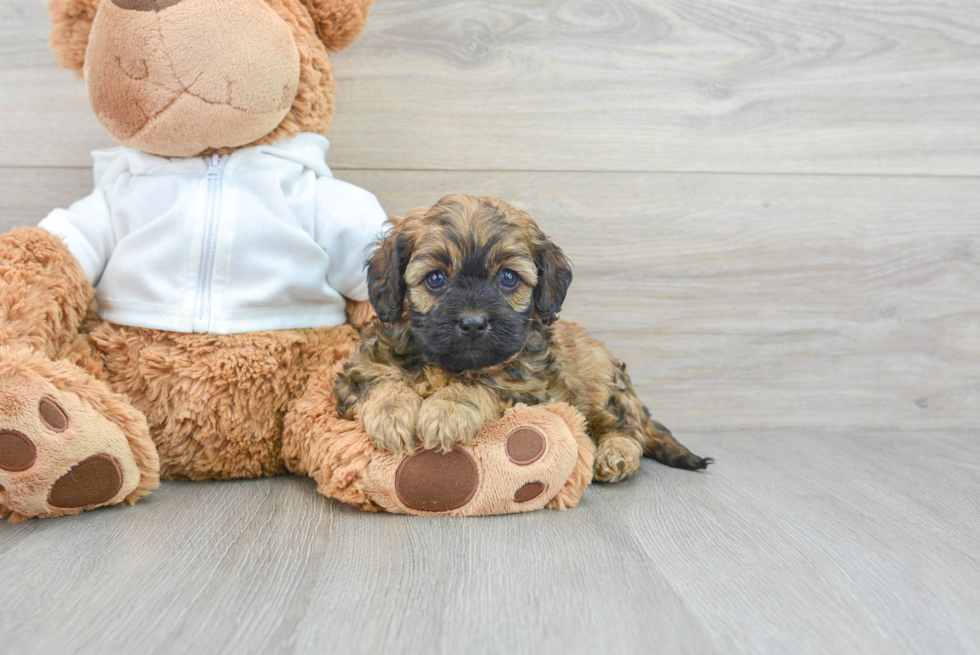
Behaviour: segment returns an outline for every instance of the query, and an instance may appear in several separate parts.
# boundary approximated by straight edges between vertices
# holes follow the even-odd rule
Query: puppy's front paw
[[[638,470],[642,455],[642,446],[632,438],[614,436],[616,437],[604,437],[598,444],[594,462],[594,479],[603,482],[617,482],[633,474]]]
[[[427,449],[438,449],[444,452],[450,451],[454,445],[461,445],[469,442],[483,429],[484,417],[481,411],[471,403],[465,403],[446,398],[430,397],[423,402],[419,411],[416,426],[416,433],[423,447]]]
[[[422,398],[412,393],[404,393],[381,402],[371,403],[371,408],[365,407],[361,414],[364,429],[375,447],[399,455],[410,453],[418,446],[415,428]]]

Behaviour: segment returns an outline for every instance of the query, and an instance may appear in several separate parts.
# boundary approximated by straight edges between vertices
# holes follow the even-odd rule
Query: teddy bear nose
[[[158,12],[180,3],[183,0],[111,0],[115,5],[121,9],[146,12],[151,11]]]

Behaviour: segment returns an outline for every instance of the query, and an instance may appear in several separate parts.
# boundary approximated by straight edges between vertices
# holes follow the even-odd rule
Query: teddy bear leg
[[[143,416],[124,397],[109,391],[104,384],[68,361],[52,361],[26,347],[4,345],[0,350],[0,516],[14,522],[33,517],[52,517],[77,514],[88,509],[121,503],[132,504],[158,485],[158,459]]]
[[[544,508],[566,509],[575,506],[586,486],[591,482],[595,447],[586,432],[584,417],[571,406],[560,404],[531,407],[520,405],[507,411],[501,420],[486,427],[472,442],[444,454],[425,449],[403,457],[374,448],[360,424],[337,416],[332,384],[344,363],[338,362],[325,367],[313,375],[304,395],[296,401],[286,416],[282,450],[287,468],[296,474],[313,476],[321,493],[366,511],[387,511],[412,514],[481,515],[524,512]]]
[[[111,393],[103,383],[62,357],[80,339],[79,330],[94,293],[82,269],[59,239],[39,228],[21,228],[0,236],[0,516],[12,521],[38,516],[62,516],[104,505],[135,501],[157,485],[157,458],[142,415],[121,396]]]
[[[296,474],[312,477],[317,483],[320,493],[366,511],[382,511],[382,507],[373,501],[365,488],[365,475],[376,452],[367,436],[356,422],[342,420],[336,413],[333,386],[336,376],[343,367],[343,360],[326,365],[312,375],[302,396],[296,399],[286,415],[284,423],[282,454],[287,469]]]
[[[526,512],[544,508],[565,509],[576,505],[585,487],[591,482],[594,453],[594,445],[586,433],[584,417],[565,403],[531,407],[519,405],[507,411],[499,421],[486,426],[474,440],[447,453],[424,449],[403,457],[376,451],[367,473],[365,487],[369,497],[386,510],[399,513],[471,516]]]

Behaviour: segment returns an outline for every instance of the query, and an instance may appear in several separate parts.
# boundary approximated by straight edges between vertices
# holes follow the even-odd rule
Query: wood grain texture
[[[451,191],[494,195],[528,210],[575,261],[575,277],[562,316],[586,326],[628,364],[639,392],[657,418],[681,434],[689,430],[754,430],[783,426],[834,429],[975,429],[980,419],[980,183],[971,179],[805,176],[344,171],[343,178],[376,192],[389,212],[399,214]],[[0,169],[0,213],[9,224],[32,224],[56,203],[69,203],[90,191],[88,170]]]
[[[104,652],[105,645],[149,653],[552,653],[972,653],[980,641],[980,572],[976,555],[980,550],[980,454],[975,436],[962,433],[886,434],[803,432],[749,435],[701,434],[691,437],[691,446],[719,457],[719,463],[703,475],[673,470],[646,459],[638,475],[624,483],[592,487],[577,510],[477,519],[441,519],[363,514],[318,496],[310,482],[292,478],[226,483],[167,483],[144,503],[62,519],[0,526],[0,604],[5,653]]]
[[[980,111],[980,6],[962,1],[920,4],[905,2],[827,2],[594,0],[483,3],[453,0],[423,4],[404,0],[381,3],[362,47],[341,60],[342,83],[335,141],[345,167],[373,168],[793,172],[972,174],[980,173],[980,128],[974,118]]]
[[[350,50],[334,56],[340,87],[333,133],[335,165],[345,168],[814,172],[978,175],[980,167],[980,5],[965,0],[826,3],[822,1],[510,0],[505,2],[385,0],[376,4],[364,38]],[[38,0],[5,0],[0,7],[0,88],[11,90],[0,95],[0,166],[87,165],[86,151],[111,143],[89,111],[83,85],[58,67],[48,50],[45,8]]]

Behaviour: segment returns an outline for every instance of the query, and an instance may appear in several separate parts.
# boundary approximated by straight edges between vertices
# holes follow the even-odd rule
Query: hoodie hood
[[[170,158],[149,154],[136,149],[121,146],[93,151],[95,186],[109,185],[125,174],[141,176],[195,174],[204,174],[207,170],[207,158],[202,157]],[[241,166],[273,168],[298,164],[313,171],[317,176],[333,177],[326,161],[326,154],[329,149],[329,140],[322,135],[311,133],[302,133],[277,143],[238,149],[229,156],[227,164],[229,169]]]

